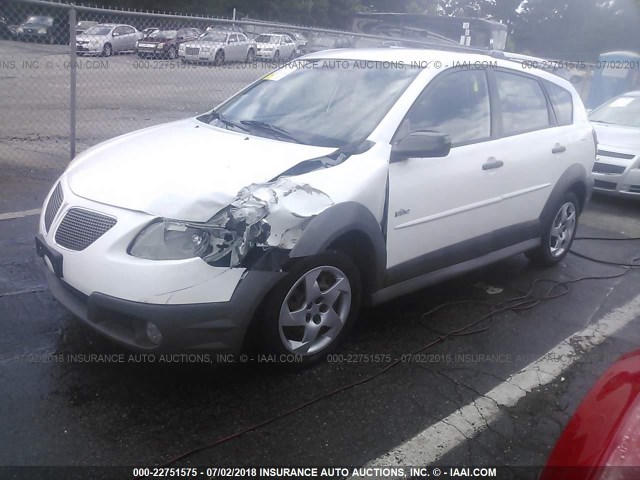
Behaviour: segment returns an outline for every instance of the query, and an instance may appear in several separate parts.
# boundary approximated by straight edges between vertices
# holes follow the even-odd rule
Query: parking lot
[[[177,465],[361,465],[376,461],[389,466],[403,456],[441,465],[542,465],[561,429],[594,380],[620,355],[634,349],[640,340],[639,273],[571,255],[559,266],[546,270],[531,266],[522,255],[458,279],[363,312],[356,332],[343,350],[323,365],[301,372],[283,370],[256,356],[228,365],[214,365],[216,359],[184,357],[150,358],[130,355],[88,330],[55,302],[44,283],[42,260],[36,256],[33,242],[38,217],[34,213],[68,159],[68,67],[64,47],[1,41],[0,148],[0,317],[4,333],[0,338],[0,444],[0,465],[162,465],[175,460]],[[78,59],[78,141],[79,151],[122,133],[204,112],[267,71],[263,64],[232,64],[222,67],[184,66],[178,61],[145,61],[132,54],[108,58]],[[524,388],[510,406],[498,405],[497,412],[487,417],[479,406],[463,425],[451,423],[457,412],[466,412],[514,375],[567,339],[576,343],[579,360],[557,373],[539,372],[538,384]],[[636,203],[596,195],[583,214],[579,237],[640,237],[640,218]],[[607,277],[571,283],[568,294],[543,301],[529,309],[503,312],[479,324],[476,334],[450,337],[420,352],[444,334],[485,316],[488,307],[525,294],[537,278],[566,282],[586,277]],[[582,240],[574,242],[576,252],[611,262],[628,263],[638,256],[640,243]],[[383,456],[424,430],[454,428],[419,454],[402,450],[393,457]],[[575,335],[600,322],[618,325],[596,340]],[[457,304],[428,316],[422,315],[440,304],[471,299],[474,303]],[[532,478],[535,472],[514,472],[514,478]],[[546,285],[537,285],[535,296],[544,294]]]

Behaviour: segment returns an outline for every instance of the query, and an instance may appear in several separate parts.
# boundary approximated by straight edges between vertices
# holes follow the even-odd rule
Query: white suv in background
[[[263,351],[300,355],[306,365],[318,361],[337,347],[355,321],[362,304],[375,305],[520,252],[547,266],[561,261],[570,249],[580,213],[591,193],[596,140],[580,98],[569,82],[544,71],[524,70],[519,63],[468,52],[401,49],[341,50],[312,54],[263,77],[205,115],[133,132],[93,147],[78,156],[53,187],[44,204],[36,244],[45,261],[50,290],[59,301],[91,327],[125,346],[149,352],[163,350],[237,352],[253,338]]]

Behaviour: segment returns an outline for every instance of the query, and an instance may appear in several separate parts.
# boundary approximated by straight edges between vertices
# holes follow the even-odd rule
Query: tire
[[[252,48],[248,50],[247,56],[245,62],[246,63],[254,63],[255,59],[255,53],[253,49]]]
[[[214,66],[219,66],[223,64],[225,60],[225,55],[223,50],[220,50],[216,52],[213,63]]]
[[[332,352],[338,348],[353,327],[358,314],[361,300],[361,285],[360,274],[354,262],[346,255],[340,252],[330,251],[319,255],[305,258],[292,264],[288,270],[288,274],[268,295],[258,319],[261,332],[261,345],[266,352],[282,355],[300,355],[299,361],[284,365],[296,368],[307,367],[322,361]]]
[[[580,212],[580,205],[576,195],[572,192],[567,192],[557,204],[552,213],[545,221],[541,238],[541,245],[536,249],[526,253],[527,257],[534,263],[543,266],[554,266],[563,260],[569,251],[576,234]]]
[[[274,54],[273,59],[274,63],[275,63],[279,62],[280,58],[280,52],[278,51],[277,50]]]
[[[173,60],[175,60],[177,57],[177,51],[175,47],[171,47],[167,53],[168,59]]]
[[[105,44],[103,48],[102,55],[104,57],[110,57],[113,53],[112,46],[109,44]]]

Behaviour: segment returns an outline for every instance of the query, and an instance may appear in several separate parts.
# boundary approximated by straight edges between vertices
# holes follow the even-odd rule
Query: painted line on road
[[[38,215],[42,209],[33,209],[31,210],[27,210],[15,212],[12,212],[0,214],[0,221],[5,220],[9,220],[27,217],[29,216]]]
[[[428,466],[452,450],[468,441],[490,426],[500,415],[501,409],[513,407],[530,392],[553,381],[578,360],[581,356],[600,344],[640,316],[640,295],[626,304],[614,310],[583,330],[568,337],[554,348],[491,390],[437,423],[430,426],[414,437],[369,463],[371,467],[393,467]]]

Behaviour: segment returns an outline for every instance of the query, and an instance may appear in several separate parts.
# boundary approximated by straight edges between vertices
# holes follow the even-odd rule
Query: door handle
[[[501,161],[493,158],[489,158],[486,163],[481,166],[484,171],[492,169],[496,169],[501,167],[505,164]]]
[[[566,147],[558,143],[553,147],[552,152],[552,154],[556,154],[563,153],[566,151]]]

